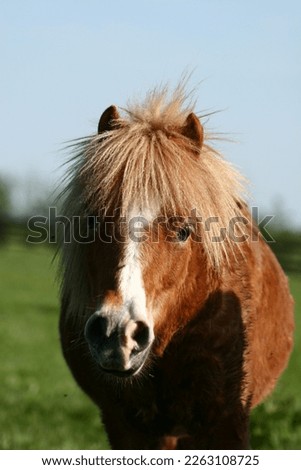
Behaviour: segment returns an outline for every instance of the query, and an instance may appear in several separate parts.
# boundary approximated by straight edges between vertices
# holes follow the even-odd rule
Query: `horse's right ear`
[[[187,117],[183,127],[182,127],[181,131],[182,135],[183,135],[191,140],[195,146],[198,152],[199,151],[201,150],[203,142],[204,136],[203,128],[198,118],[194,113],[190,113]]]
[[[99,120],[98,127],[98,134],[111,130],[115,128],[118,128],[119,126],[118,120],[120,119],[120,115],[119,114],[116,106],[112,105],[112,106],[108,107],[102,114]]]

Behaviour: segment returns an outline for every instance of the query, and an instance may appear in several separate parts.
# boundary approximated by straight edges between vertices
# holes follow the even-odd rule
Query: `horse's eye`
[[[191,233],[191,227],[189,226],[185,226],[177,231],[177,237],[178,241],[183,242],[187,240]]]

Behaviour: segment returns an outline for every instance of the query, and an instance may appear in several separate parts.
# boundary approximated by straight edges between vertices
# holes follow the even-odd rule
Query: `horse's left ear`
[[[195,114],[194,113],[190,113],[187,117],[185,122],[181,130],[182,135],[183,135],[193,141],[194,144],[196,148],[197,149],[201,150],[203,142],[204,135],[203,130],[203,128],[199,120]]]
[[[118,119],[120,119],[120,115],[119,114],[116,106],[112,105],[112,106],[108,107],[102,114],[99,120],[98,127],[98,134],[119,127],[118,123]]]

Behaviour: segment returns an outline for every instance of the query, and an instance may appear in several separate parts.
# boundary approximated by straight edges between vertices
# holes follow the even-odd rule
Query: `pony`
[[[129,103],[126,108],[108,107],[101,116],[96,134],[72,142],[72,156],[64,187],[64,215],[68,220],[61,246],[61,295],[60,336],[64,357],[77,383],[99,408],[111,447],[117,449],[249,449],[249,418],[251,410],[271,392],[287,364],[293,343],[293,302],[286,277],[251,216],[246,201],[246,180],[208,142],[213,137],[204,128],[204,116],[197,116],[190,96],[180,84],[172,93],[165,87],[152,89],[143,101]]]

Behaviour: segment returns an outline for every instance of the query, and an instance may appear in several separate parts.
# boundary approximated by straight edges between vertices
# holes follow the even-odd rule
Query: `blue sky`
[[[219,143],[219,150],[250,179],[253,200],[264,212],[282,208],[294,226],[301,226],[300,175],[301,121],[300,117],[301,93],[301,2],[290,0],[285,1],[195,0],[100,0],[4,1],[0,3],[0,46],[1,68],[0,107],[1,141],[0,173],[26,185],[26,181],[35,180],[39,191],[56,181],[61,174],[59,167],[65,157],[59,151],[63,141],[94,132],[100,114],[108,106],[114,104],[122,106],[132,97],[143,96],[148,89],[159,83],[168,81],[172,85],[176,84],[184,69],[195,70],[190,82],[193,86],[199,83],[196,110],[224,110],[212,117],[207,125],[216,131],[229,133],[238,143]]]

